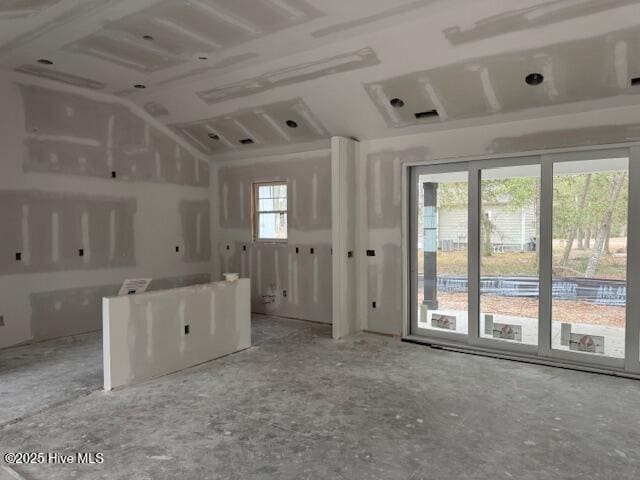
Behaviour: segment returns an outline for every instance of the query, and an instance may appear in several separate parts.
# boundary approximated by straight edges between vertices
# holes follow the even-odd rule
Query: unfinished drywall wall
[[[211,266],[209,176],[209,163],[143,111],[109,96],[17,73],[0,74],[0,150],[2,158],[0,165],[0,315],[5,320],[0,327],[0,348],[20,343],[100,329],[100,299],[103,294],[112,294],[125,278],[153,277],[152,288],[198,283],[210,280]]]
[[[69,335],[92,330],[99,330],[102,326],[102,298],[117,295],[121,285],[120,284],[109,285],[38,292],[34,292],[29,295],[31,310],[31,322],[33,339],[38,340]],[[149,291],[163,290],[193,285],[208,283],[211,278],[210,274],[204,273],[179,277],[159,278],[154,278],[149,287]]]
[[[332,312],[331,209],[331,157],[329,151],[317,151],[293,155],[226,162],[217,167],[218,234],[214,244],[222,272],[238,272],[252,280],[252,311],[331,323]],[[288,188],[288,241],[284,243],[254,242],[252,230],[252,185],[257,182],[269,182],[286,181]]]
[[[104,389],[109,390],[167,374],[251,347],[250,281],[246,278],[233,282],[216,282],[207,284],[120,297],[105,298],[103,304],[104,333],[103,337]]]
[[[59,270],[68,270],[112,268],[135,265],[134,217],[136,212],[135,198],[81,195],[25,190],[0,190],[0,216],[2,220],[3,242],[3,251],[0,255],[0,274],[25,273],[38,273]]]
[[[207,187],[209,183],[209,173],[208,162],[193,155],[185,148],[150,123],[144,121],[123,104],[97,100],[66,91],[58,91],[31,84],[19,84],[24,110],[27,153],[23,163],[25,171],[68,174],[106,178],[118,181],[143,181]]]
[[[593,112],[436,132],[361,142],[357,173],[358,273],[358,320],[361,329],[400,336],[402,327],[403,278],[402,257],[402,164],[409,162],[432,162],[444,159],[459,159],[464,157],[514,153],[545,149],[612,144],[640,140],[640,124],[637,119],[640,112],[639,107],[626,107]]]

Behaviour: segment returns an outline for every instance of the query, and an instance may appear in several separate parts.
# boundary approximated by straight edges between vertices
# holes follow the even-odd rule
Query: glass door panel
[[[480,258],[480,337],[514,343],[538,345],[539,297],[539,244],[540,164],[483,169],[480,173],[480,203],[479,222],[480,240],[479,244]]]
[[[625,357],[626,294],[627,288],[627,238],[628,176],[629,158],[625,157],[593,160],[556,162],[553,166],[552,275],[552,349],[570,351],[621,359]]]
[[[468,173],[465,166],[465,171],[455,171],[443,173],[418,173],[417,178],[417,203],[413,220],[417,223],[415,251],[417,258],[415,286],[416,284],[417,329],[422,331],[464,335],[468,334]]]

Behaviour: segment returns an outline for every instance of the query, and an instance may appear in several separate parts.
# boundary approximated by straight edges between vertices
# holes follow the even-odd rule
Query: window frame
[[[403,184],[402,208],[403,318],[402,339],[418,343],[436,344],[448,348],[502,358],[508,358],[549,365],[636,378],[640,379],[640,278],[631,273],[640,271],[640,169],[640,143],[630,143],[561,148],[517,153],[445,158],[428,161],[407,162],[403,166],[402,180]],[[551,348],[551,335],[552,263],[551,254],[552,232],[547,220],[553,220],[553,165],[564,161],[613,158],[622,156],[628,157],[628,185],[627,246],[627,294],[625,336],[625,358],[602,357],[580,352],[568,352]],[[520,162],[541,164],[540,215],[540,254],[539,275],[540,287],[539,312],[539,339],[537,348],[516,344],[497,345],[490,339],[477,338],[479,314],[479,241],[478,217],[480,213],[480,169],[512,165]],[[415,198],[411,189],[416,183],[417,171],[447,169],[466,162],[470,175],[469,196],[470,200],[469,251],[478,253],[471,254],[468,262],[469,280],[469,333],[475,332],[466,339],[452,338],[445,332],[431,332],[427,335],[415,330],[413,324],[417,310],[414,304],[416,286],[413,281],[417,271],[413,246],[415,234]],[[473,206],[470,199],[478,199]]]
[[[252,234],[254,242],[271,243],[287,243],[289,236],[289,188],[288,183],[285,179],[281,181],[252,182]],[[260,211],[259,204],[259,188],[266,186],[284,186],[286,189],[286,210],[278,210]],[[260,215],[263,214],[283,213],[284,212],[286,216],[286,238],[272,238],[260,237],[259,228]]]

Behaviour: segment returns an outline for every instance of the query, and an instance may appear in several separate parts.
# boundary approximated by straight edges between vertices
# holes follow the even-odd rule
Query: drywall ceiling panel
[[[199,92],[196,93],[206,104],[213,104],[235,98],[243,97],[267,91],[277,87],[285,86],[320,78],[325,76],[381,64],[372,48],[365,48],[359,50],[291,66],[266,73],[257,77]]]
[[[97,57],[103,60],[141,71],[152,72],[179,64],[180,60],[155,48],[142,39],[134,39],[117,32],[102,31],[65,47],[68,51]]]
[[[66,46],[67,50],[96,56],[102,59],[146,72],[153,72],[164,69],[192,60],[196,60],[203,54],[220,51],[308,21],[323,14],[304,0],[267,0],[259,2],[252,0],[166,0],[118,20],[106,23],[103,29]]]
[[[284,122],[278,119],[273,118],[268,112],[261,112],[257,110],[240,114],[234,117],[231,121],[239,128],[242,135],[237,141],[247,138],[251,139],[257,144],[264,144],[271,145],[290,141],[290,137],[286,135]]]
[[[468,28],[457,26],[448,27],[444,31],[445,37],[454,45],[477,41],[513,32],[544,26],[601,12],[620,7],[637,4],[638,0],[552,0],[541,4],[519,9],[511,10],[479,20]]]
[[[241,110],[237,112],[195,122],[183,124],[171,125],[170,128],[205,154],[213,154],[231,150],[241,150],[267,146],[273,146],[307,142],[328,138],[330,134],[315,117],[301,99],[295,99],[254,108]],[[251,142],[241,142],[251,138]]]
[[[211,5],[215,10],[220,11],[224,15],[236,19],[242,23],[247,22],[256,33],[260,35],[276,32],[324,15],[306,0],[267,0],[260,2],[253,0],[235,0],[231,2],[224,0],[207,0],[204,4]]]
[[[66,73],[50,68],[46,68],[34,65],[25,64],[20,66],[15,69],[17,72],[48,79],[67,84],[89,89],[98,90],[106,88],[106,84],[82,77]]]
[[[158,102],[154,101],[149,101],[144,106],[145,111],[154,117],[158,117],[162,116],[169,115],[169,112],[165,106]]]
[[[406,75],[378,83],[369,84],[365,86],[371,98],[389,126],[398,127],[438,121],[437,117],[425,118],[421,120],[416,119],[415,114],[419,112],[432,111],[437,108],[427,89],[428,76],[421,72],[412,75]],[[404,105],[400,107],[392,107],[392,101],[399,99]]]
[[[215,122],[202,121],[181,125],[175,125],[170,127],[173,131],[203,153],[214,154],[234,150],[235,146],[228,140],[226,135],[231,135],[231,138],[235,138],[234,132],[230,132],[225,129],[225,134],[221,133],[221,129],[225,125],[220,125],[221,121]],[[215,127],[212,124],[217,123]]]
[[[60,2],[62,0],[2,0],[0,3],[0,19],[11,18],[15,18],[27,16],[37,13]]]
[[[487,57],[413,73],[364,86],[389,127],[402,127],[424,123],[484,116],[494,113],[509,113],[534,108],[605,98],[623,94],[640,93],[640,89],[632,87],[630,80],[640,74],[640,65],[633,61],[640,53],[640,28],[637,27],[577,41],[566,42],[530,50]],[[528,85],[525,78],[532,73],[542,74],[545,80],[539,85]],[[416,118],[414,113],[435,109],[439,115]],[[401,99],[404,104],[396,108],[391,105],[394,99]]]
[[[299,99],[297,101],[276,103],[269,106],[265,110],[269,117],[275,119],[280,126],[285,125],[287,121],[292,121],[296,123],[298,127],[286,129],[290,138],[289,143],[294,143],[309,142],[329,137],[330,135],[327,131],[311,112],[304,102]]]

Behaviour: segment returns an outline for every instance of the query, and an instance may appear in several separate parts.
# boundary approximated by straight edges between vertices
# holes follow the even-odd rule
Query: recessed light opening
[[[53,62],[47,59],[41,58],[42,59],[38,59],[37,62],[44,65],[52,65],[53,63]]]
[[[416,119],[423,119],[439,117],[437,110],[431,110],[429,111],[419,112],[414,114]]]
[[[139,89],[145,89],[146,87],[146,85],[142,84],[136,84],[135,83],[134,88]]]
[[[639,86],[640,84],[640,77],[636,77],[631,79],[631,85],[634,86]]]
[[[213,133],[208,133],[208,137],[213,140],[219,140],[219,136]]]
[[[544,82],[544,77],[542,74],[538,73],[532,73],[528,75],[527,75],[525,79],[526,83],[531,86],[534,86],[539,85]]]
[[[390,101],[391,106],[395,108],[401,108],[405,105],[404,101],[398,98],[395,98]]]
[[[247,138],[246,139],[242,139],[241,138],[240,143],[244,145],[249,145],[254,143],[254,142],[251,138]]]
[[[146,40],[150,41],[154,40],[154,37],[152,35],[146,34],[147,35],[143,35],[142,38]]]
[[[298,125],[295,121],[291,120],[287,120],[286,123],[287,126],[291,128],[297,128],[298,126]]]

